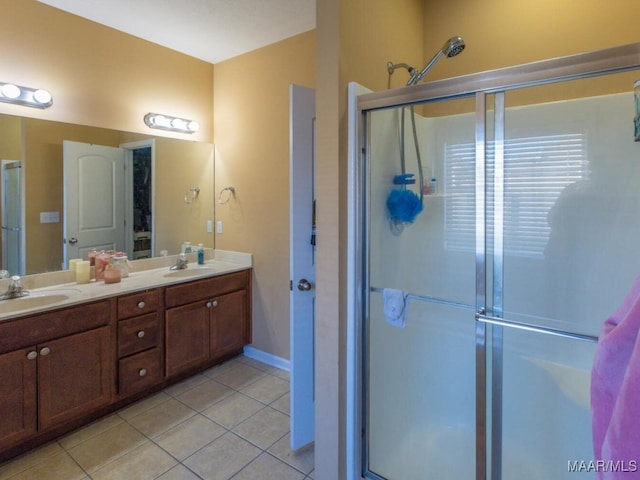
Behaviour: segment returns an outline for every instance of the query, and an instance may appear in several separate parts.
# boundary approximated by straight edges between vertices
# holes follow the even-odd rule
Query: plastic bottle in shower
[[[429,184],[429,193],[432,195],[434,195],[438,193],[438,187],[437,183],[436,178],[431,178],[431,180]]]

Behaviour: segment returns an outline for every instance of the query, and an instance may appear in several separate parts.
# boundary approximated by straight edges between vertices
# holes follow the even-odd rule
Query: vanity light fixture
[[[46,90],[21,86],[10,83],[4,83],[0,82],[0,101],[10,103],[42,109],[50,107],[53,103],[51,94]]]
[[[144,118],[144,122],[148,127],[153,128],[177,132],[191,134],[197,132],[199,129],[199,125],[196,121],[159,114],[153,113],[147,113]]]

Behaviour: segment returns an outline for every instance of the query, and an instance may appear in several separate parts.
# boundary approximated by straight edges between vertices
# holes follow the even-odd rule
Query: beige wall
[[[346,323],[344,304],[345,287],[344,282],[346,242],[344,213],[346,209],[346,126],[344,122],[346,86],[349,81],[356,81],[376,91],[387,87],[378,74],[388,60],[410,63],[420,69],[451,35],[463,35],[468,45],[463,55],[449,60],[442,59],[430,73],[428,79],[444,78],[638,41],[634,0],[622,0],[615,5],[597,0],[574,0],[560,3],[549,0],[525,3],[508,0],[490,0],[479,2],[469,0],[423,1],[422,26],[411,34],[418,36],[418,45],[402,30],[403,21],[389,22],[393,14],[405,10],[393,1],[393,8],[383,1],[317,0],[318,67],[317,97],[318,109],[318,202],[326,208],[318,211],[318,273],[316,351],[316,477],[345,479],[345,404],[341,403],[345,393],[345,362],[344,331]],[[419,9],[415,2],[407,1],[405,22],[412,25],[415,20],[407,17]],[[377,56],[390,47],[385,41],[398,41],[397,50]]]
[[[223,221],[223,234],[216,235],[216,248],[252,252],[254,262],[253,315],[253,344],[256,348],[285,359],[289,358],[289,99],[289,88],[292,83],[308,87],[315,87],[315,32],[311,31],[215,65],[214,85],[215,114],[214,121],[216,154],[215,195],[228,186],[235,187],[235,197],[226,204],[216,206],[216,221]]]
[[[33,0],[1,0],[0,30],[4,41],[0,43],[0,63],[3,67],[0,81],[47,89],[52,93],[54,103],[49,109],[43,110],[0,103],[0,113],[51,119],[70,123],[110,128],[134,132],[150,132],[142,120],[149,111],[195,119],[201,124],[201,130],[188,138],[211,143],[213,138],[213,65],[69,14]],[[156,131],[158,136],[173,136],[181,139],[186,136]]]

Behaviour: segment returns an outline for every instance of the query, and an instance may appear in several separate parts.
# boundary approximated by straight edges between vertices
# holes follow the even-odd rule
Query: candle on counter
[[[80,261],[75,263],[76,283],[81,284],[90,282],[90,261]]]
[[[75,271],[76,267],[76,264],[81,261],[83,260],[79,258],[69,259],[69,270],[74,271]]]

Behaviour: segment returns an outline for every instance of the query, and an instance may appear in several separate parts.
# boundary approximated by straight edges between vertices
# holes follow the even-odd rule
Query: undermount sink
[[[4,300],[0,301],[0,315],[12,313],[25,310],[44,307],[63,302],[71,298],[73,292],[59,291],[32,293],[23,297]]]
[[[179,270],[175,270],[164,274],[164,277],[169,278],[183,278],[216,273],[219,269],[208,267],[197,267],[191,268],[187,267],[189,268]]]

